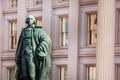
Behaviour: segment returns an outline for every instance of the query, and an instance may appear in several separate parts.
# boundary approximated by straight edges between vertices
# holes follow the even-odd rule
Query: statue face
[[[35,24],[35,17],[31,15],[29,15],[26,19],[26,23],[31,26],[34,24]]]

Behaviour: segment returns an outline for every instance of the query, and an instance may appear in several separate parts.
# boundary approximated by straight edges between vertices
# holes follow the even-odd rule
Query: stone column
[[[79,14],[80,16],[79,11],[79,6],[80,8],[79,4],[79,0],[69,0],[69,30],[68,37],[69,35],[68,46],[68,80],[79,80],[79,66],[78,68],[79,62],[78,63],[79,55],[78,57],[79,52],[79,39],[78,41],[79,37]]]
[[[21,32],[21,29],[22,31],[23,27],[26,27],[26,23],[25,22],[27,13],[26,6],[26,0],[18,0],[18,4],[17,11],[18,9],[17,13],[18,11],[17,16],[17,28],[18,32],[17,30],[17,36],[19,36]],[[18,37],[17,37],[18,39],[20,38]]]
[[[0,80],[2,80],[2,60],[1,62],[2,54],[2,29],[1,31],[2,27],[2,10],[1,1],[3,0],[0,0]]]
[[[52,11],[53,13],[52,4],[52,0],[43,0],[43,10],[42,19],[42,23],[43,29],[47,32],[49,36],[51,36],[51,32],[52,20]]]
[[[115,35],[115,0],[98,0],[98,29],[97,44],[97,51],[96,55],[97,63],[96,61],[97,73],[97,79],[95,80],[114,80],[114,69],[115,71],[114,67],[115,63],[114,65],[114,43],[115,45],[114,41],[115,37],[114,39]]]

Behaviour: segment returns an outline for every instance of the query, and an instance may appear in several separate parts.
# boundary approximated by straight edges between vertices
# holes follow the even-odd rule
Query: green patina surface
[[[17,65],[16,78],[18,80],[50,80],[51,61],[51,41],[48,35],[44,31],[41,27],[37,26],[36,25],[36,21],[34,16],[30,15],[26,18],[26,24],[27,22],[28,26],[22,30],[18,43],[17,49],[16,52],[16,67]]]

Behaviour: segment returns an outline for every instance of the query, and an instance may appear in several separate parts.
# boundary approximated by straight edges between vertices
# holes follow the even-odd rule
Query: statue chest
[[[24,46],[31,46],[33,35],[33,29],[31,28],[26,28],[24,32],[23,40],[24,38],[23,42]]]

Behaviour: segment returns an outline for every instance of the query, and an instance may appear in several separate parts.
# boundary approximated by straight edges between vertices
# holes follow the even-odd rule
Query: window
[[[42,0],[34,0],[34,5],[36,6],[37,5],[41,5],[42,4]]]
[[[42,26],[42,19],[40,18],[36,18],[36,25],[38,26]]]
[[[58,66],[58,80],[67,80],[67,66]]]
[[[10,26],[10,49],[15,49],[17,44],[17,27],[16,22],[17,21],[13,20],[9,22]]]
[[[87,69],[86,73],[88,73],[86,75],[87,79],[85,80],[96,80],[96,67],[93,65],[88,65],[90,66],[86,66],[86,71]]]
[[[118,65],[117,68],[117,80],[120,80],[120,65]]]
[[[119,25],[115,28],[118,29],[114,32],[116,33],[115,36],[116,40],[116,44],[118,44],[119,46],[120,42],[120,10],[116,11],[118,12],[116,16],[117,21],[116,19],[116,25]]]
[[[58,2],[66,2],[70,0],[68,0],[61,0]]]
[[[7,80],[15,80],[15,67],[11,67],[9,68],[8,69],[8,77],[9,79]]]
[[[88,43],[87,41],[88,45],[95,45],[97,40],[97,14],[95,13],[90,13],[92,14],[88,14]]]
[[[60,17],[60,46],[62,47],[66,47],[68,44],[68,17],[66,16],[62,16],[64,17]]]
[[[17,7],[17,0],[10,0],[10,7],[13,8]]]

